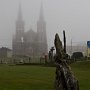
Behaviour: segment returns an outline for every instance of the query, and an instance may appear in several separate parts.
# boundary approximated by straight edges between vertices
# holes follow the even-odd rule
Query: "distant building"
[[[1,47],[3,48],[0,48],[0,58],[7,58],[5,57],[9,58],[12,57],[12,50],[5,47]]]
[[[18,55],[33,56],[40,56],[47,53],[48,51],[47,41],[46,28],[46,23],[44,19],[43,11],[43,7],[41,4],[40,12],[39,21],[38,19],[37,26],[37,32],[34,32],[31,28],[29,31],[25,32],[24,24],[25,26],[25,24],[23,20],[22,15],[21,4],[19,7],[18,18],[16,22],[16,32],[14,36],[13,37],[12,45],[13,51],[13,55]]]
[[[87,57],[90,58],[90,41],[87,41]]]
[[[86,46],[82,46],[78,45],[80,46],[74,46],[70,47],[72,46],[67,46],[67,53],[70,55],[72,55],[73,52],[82,52],[84,56],[87,56],[87,47]]]

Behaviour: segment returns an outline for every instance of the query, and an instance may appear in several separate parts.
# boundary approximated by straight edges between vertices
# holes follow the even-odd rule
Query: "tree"
[[[54,47],[51,47],[50,51],[49,52],[49,57],[51,63],[53,60],[53,51],[55,50]]]
[[[73,59],[79,59],[83,58],[83,53],[81,52],[74,52],[71,57]]]

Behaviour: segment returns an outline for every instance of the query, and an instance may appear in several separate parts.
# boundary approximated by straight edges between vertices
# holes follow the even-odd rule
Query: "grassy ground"
[[[72,69],[74,72],[79,81],[80,86],[80,90],[90,90],[90,61],[86,61],[88,62],[81,62],[75,63],[71,65]]]
[[[55,68],[53,67],[49,67],[33,66],[12,66],[4,65],[0,65],[0,90],[53,90],[54,86],[55,74]],[[71,65],[72,69],[79,80],[80,84],[80,90],[90,90],[90,62],[79,62]]]
[[[55,69],[55,68],[48,67],[32,66],[0,66],[0,90],[53,90],[54,80],[55,76],[54,78],[55,72],[54,73]]]

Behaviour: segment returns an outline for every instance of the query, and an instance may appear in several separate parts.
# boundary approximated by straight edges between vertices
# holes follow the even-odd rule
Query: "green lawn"
[[[81,90],[90,90],[90,61],[86,61],[88,62],[81,62],[75,63],[71,65],[72,69],[74,72],[79,81],[80,89]]]
[[[53,90],[54,86],[55,74],[55,68],[53,67],[49,67],[33,66],[12,66],[4,65],[0,65],[0,90]],[[72,69],[79,80],[80,86],[80,90],[90,90],[90,62],[79,62],[71,65]]]
[[[0,90],[53,90],[55,72],[54,73],[55,69],[56,68],[51,67],[53,68],[49,67],[33,66],[0,66]]]

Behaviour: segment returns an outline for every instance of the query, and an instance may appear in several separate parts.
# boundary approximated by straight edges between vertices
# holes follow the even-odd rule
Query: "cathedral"
[[[25,22],[24,24],[22,12],[21,5],[19,5],[19,10],[17,19],[16,24],[16,31],[14,36],[13,37],[12,43],[13,55],[18,55],[22,56],[20,55],[27,56],[41,56],[47,54],[48,50],[47,40],[46,29],[46,23],[44,19],[43,9],[43,5],[41,3],[40,13],[39,18],[37,22],[37,30],[35,33],[31,28],[29,31],[25,32],[25,27],[24,29]]]

